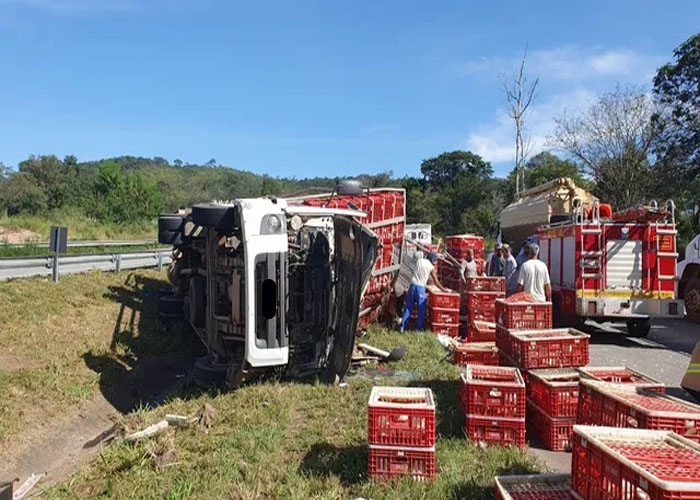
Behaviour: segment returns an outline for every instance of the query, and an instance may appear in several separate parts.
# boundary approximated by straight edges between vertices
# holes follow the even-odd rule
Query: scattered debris
[[[348,386],[347,382],[343,382],[339,384],[338,387],[343,388],[349,387]]]
[[[154,424],[141,431],[125,436],[124,439],[126,441],[135,441],[150,437],[166,429],[169,425],[168,420],[162,420]]]
[[[199,427],[206,433],[208,433],[213,423],[214,419],[216,415],[216,410],[212,406],[208,404],[204,404],[200,411],[200,414],[197,420]]]
[[[371,354],[376,356],[383,361],[397,361],[401,359],[405,356],[407,350],[407,346],[402,346],[394,348],[390,352],[377,348],[365,343],[361,343],[357,345],[360,350]]]
[[[37,474],[33,473],[20,487],[13,495],[13,500],[20,500],[25,497],[36,484],[44,477],[45,477],[45,473]]]
[[[13,500],[13,489],[14,483],[20,479],[16,478],[11,481],[4,482],[0,482],[0,500]]]
[[[179,415],[170,414],[166,414],[165,419],[168,423],[170,425],[182,427],[186,427],[192,424],[197,422],[197,417],[190,417]]]

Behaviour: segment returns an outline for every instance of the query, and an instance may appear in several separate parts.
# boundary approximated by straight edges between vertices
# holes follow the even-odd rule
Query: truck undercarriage
[[[377,256],[378,242],[376,236],[353,218],[363,213],[357,211],[293,206],[277,199],[246,199],[227,204],[196,204],[189,214],[161,216],[158,241],[174,244],[174,263],[168,273],[175,297],[182,297],[183,316],[207,348],[208,356],[198,359],[195,366],[195,378],[201,385],[210,385],[225,379],[229,385],[237,385],[253,377],[264,375],[299,377],[314,375],[329,383],[343,377],[348,370],[353,349],[362,292],[368,281]]]

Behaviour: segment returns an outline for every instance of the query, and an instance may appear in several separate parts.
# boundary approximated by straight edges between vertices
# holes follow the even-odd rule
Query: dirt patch
[[[4,353],[0,352],[0,370],[9,373],[16,372],[25,369],[37,369],[45,365],[40,361],[35,359],[31,359],[18,355],[10,353]]]
[[[28,242],[33,241],[40,241],[42,236],[27,229],[11,229],[0,227],[0,243],[7,243],[11,244]]]

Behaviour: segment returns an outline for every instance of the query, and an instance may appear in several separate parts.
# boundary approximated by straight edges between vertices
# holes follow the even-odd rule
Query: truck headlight
[[[276,234],[280,233],[283,225],[281,218],[277,215],[270,214],[263,217],[261,227],[261,234]]]

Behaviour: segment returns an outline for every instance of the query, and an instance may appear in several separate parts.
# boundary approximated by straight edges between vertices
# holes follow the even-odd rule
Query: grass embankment
[[[9,217],[0,217],[0,228],[7,230],[23,229],[36,233],[38,241],[48,241],[51,226],[68,226],[68,237],[72,240],[155,240],[157,235],[157,220],[131,223],[127,224],[118,224],[94,220],[77,211],[73,210],[59,210],[42,215],[21,215]]]
[[[515,449],[490,448],[485,450],[469,443],[463,435],[463,416],[458,408],[457,391],[458,368],[444,360],[444,350],[431,335],[389,333],[374,330],[365,341],[384,348],[403,343],[408,344],[408,356],[390,368],[419,372],[422,379],[409,385],[431,386],[436,397],[438,410],[437,479],[433,484],[417,483],[406,479],[387,484],[370,483],[367,476],[367,402],[373,381],[360,378],[348,378],[346,387],[297,382],[260,382],[235,391],[216,394],[184,394],[156,409],[130,415],[123,422],[127,429],[133,431],[154,423],[168,413],[194,415],[205,403],[216,409],[216,417],[208,435],[196,427],[170,429],[147,442],[135,444],[116,442],[102,451],[101,457],[64,484],[48,491],[48,498],[151,498],[155,499],[224,498],[351,498],[357,496],[369,498],[493,498],[493,476],[500,474],[534,472],[541,467],[526,452]],[[407,385],[396,379],[381,378],[375,384]]]
[[[178,337],[158,330],[155,314],[158,288],[164,285],[164,274],[153,271],[140,271],[134,274],[95,273],[62,277],[58,285],[41,278],[0,283],[0,457],[9,448],[11,439],[13,446],[23,441],[24,434],[41,426],[42,422],[63,415],[63,411],[92,398],[100,389],[113,404],[126,408],[130,401],[139,396],[139,387],[130,388],[138,381],[136,366],[156,356],[183,351]]]

